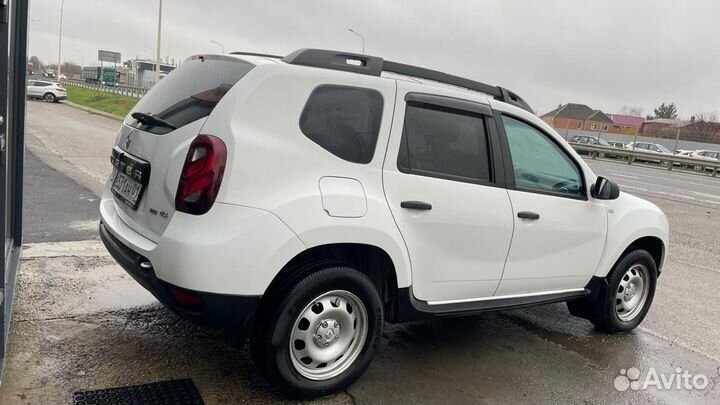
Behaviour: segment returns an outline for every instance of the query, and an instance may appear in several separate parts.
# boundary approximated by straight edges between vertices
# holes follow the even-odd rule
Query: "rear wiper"
[[[140,112],[135,112],[131,114],[131,117],[140,122],[148,125],[159,126],[169,128],[173,130],[178,129],[173,124],[165,120],[155,116],[151,114]]]

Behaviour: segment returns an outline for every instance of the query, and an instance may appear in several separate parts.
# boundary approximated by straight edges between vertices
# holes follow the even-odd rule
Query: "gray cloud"
[[[245,1],[217,0],[164,0],[162,55],[181,60],[195,53],[219,51],[210,39],[223,43],[227,50],[243,50],[284,54],[301,47],[316,47],[360,51],[360,40],[346,29],[351,27],[364,34],[367,41],[367,53],[442,70],[510,88],[522,95],[540,112],[548,111],[560,103],[581,102],[612,113],[626,105],[643,107],[648,113],[662,101],[675,101],[684,117],[699,111],[720,110],[720,38],[717,34],[717,17],[720,13],[720,2],[710,0],[687,2],[659,0],[547,1],[533,0],[434,0],[363,0],[267,0]],[[137,56],[149,58],[156,41],[157,0],[65,0],[63,59],[80,63],[83,54],[87,65],[95,61],[98,48],[121,51],[124,59]],[[30,52],[51,63],[57,61],[57,36],[60,0],[32,0],[30,18],[42,20],[30,24]]]

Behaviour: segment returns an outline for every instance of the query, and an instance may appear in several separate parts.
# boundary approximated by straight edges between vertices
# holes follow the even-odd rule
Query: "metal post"
[[[162,10],[162,4],[163,0],[159,0],[158,28],[157,35],[156,57],[155,76],[155,84],[159,83],[160,77],[160,69],[161,47],[161,32]]]
[[[63,18],[63,14],[64,4],[65,0],[61,0],[60,16],[59,33],[58,57],[58,62],[57,75],[58,81],[61,73],[61,68],[62,62],[61,58],[62,40],[62,32]]]
[[[682,128],[678,127],[676,135],[675,145],[673,151],[673,155],[675,155],[677,151],[680,134],[681,129]]]

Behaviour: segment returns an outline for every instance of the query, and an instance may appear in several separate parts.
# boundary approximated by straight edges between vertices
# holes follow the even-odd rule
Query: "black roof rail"
[[[478,91],[492,96],[494,99],[505,102],[534,113],[532,109],[527,102],[515,93],[502,87],[489,85],[484,83],[434,70],[407,64],[383,60],[383,58],[373,56],[336,51],[304,48],[294,52],[281,59],[286,63],[345,71],[369,75],[378,76],[384,71],[430,80]]]
[[[232,55],[242,55],[253,56],[264,57],[281,59],[284,57],[283,56],[268,54],[260,53],[246,52],[239,51],[235,52],[231,52]]]
[[[315,49],[300,49],[288,55],[282,59],[286,63],[299,65],[333,69],[369,75],[378,76],[382,73],[383,67],[383,59],[378,57],[352,53]]]

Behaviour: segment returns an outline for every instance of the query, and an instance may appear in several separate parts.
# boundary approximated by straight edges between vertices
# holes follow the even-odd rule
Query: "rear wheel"
[[[251,347],[256,365],[263,375],[280,391],[292,398],[305,399],[328,395],[344,388],[359,378],[368,366],[380,341],[383,323],[383,312],[381,299],[373,283],[363,274],[354,269],[344,266],[331,266],[319,270],[303,278],[288,292],[264,305],[267,315],[261,318],[255,326],[251,343]]]
[[[43,98],[46,102],[53,103],[57,101],[57,99],[55,95],[51,93],[47,92],[43,97]]]
[[[568,306],[572,314],[584,317],[590,320],[598,329],[609,332],[625,332],[633,330],[640,324],[648,312],[654,297],[657,277],[657,267],[653,258],[646,250],[638,249],[627,253],[616,265],[613,270],[607,278],[607,288],[593,298],[568,302]]]

